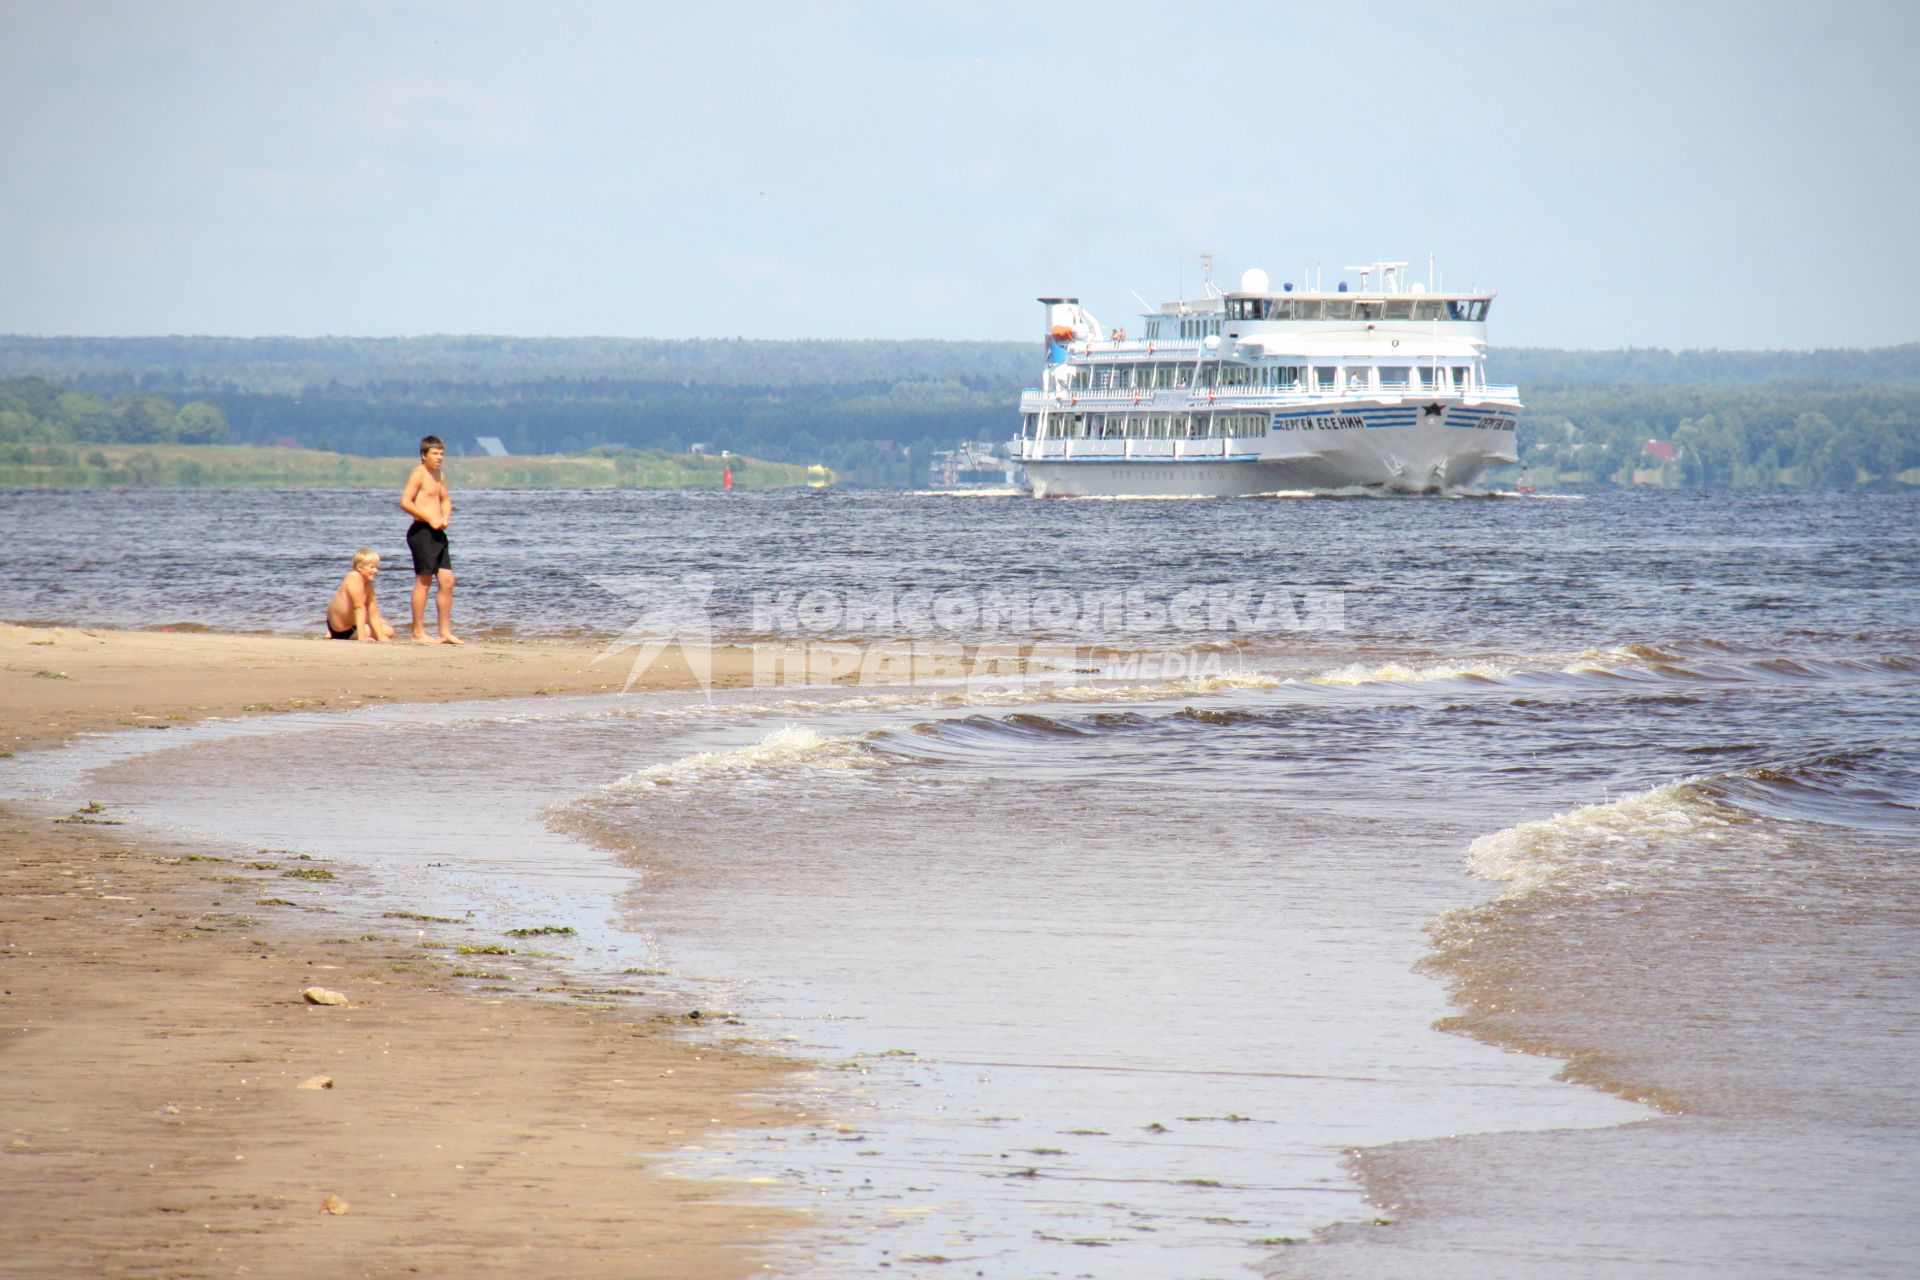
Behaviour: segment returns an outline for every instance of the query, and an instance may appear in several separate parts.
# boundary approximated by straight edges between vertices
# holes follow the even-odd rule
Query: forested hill
[[[1040,343],[909,340],[812,340],[544,338],[475,335],[386,338],[78,337],[0,337],[0,376],[33,376],[108,391],[218,389],[265,393],[308,389],[441,384],[491,386],[629,383],[763,388],[784,385],[842,386],[903,381],[994,379],[1016,385],[1039,367]]]
[[[783,462],[826,464],[847,483],[896,486],[925,484],[929,453],[967,440],[1002,441],[1015,429],[1017,393],[1036,379],[1042,355],[1038,341],[799,341],[433,336],[408,338],[0,337],[0,377],[35,376],[104,396],[152,396],[206,402],[222,411],[235,442],[284,442],[371,456],[407,455],[420,435],[434,433],[470,453],[478,436],[499,436],[515,454],[577,452],[600,445],[682,452],[697,443]],[[1519,383],[1528,406],[1519,440],[1536,480],[1603,485],[1630,481],[1650,440],[1680,443],[1680,454],[1664,468],[1670,482],[1694,484],[1885,483],[1920,464],[1920,346],[1800,352],[1492,350],[1489,377]]]
[[[1580,351],[1539,348],[1492,348],[1488,360],[1490,380],[1517,383],[1525,394],[1528,390],[1565,387],[1740,387],[1788,384],[1846,386],[1870,385],[1920,387],[1920,343],[1881,348],[1774,351],[1669,350],[1658,348],[1633,348],[1611,351]]]
[[[496,387],[613,384],[703,386],[761,389],[780,385],[846,386],[951,380],[1019,388],[1034,379],[1040,344],[1008,341],[531,338],[445,335],[406,338],[38,337],[0,335],[0,376],[35,376],[95,391],[172,393],[215,389],[261,393],[434,384]],[[1497,347],[1490,354],[1490,377],[1523,386],[1742,386],[1774,383],[1920,385],[1920,343],[1881,348],[1798,351],[1739,351],[1630,348],[1608,351]]]

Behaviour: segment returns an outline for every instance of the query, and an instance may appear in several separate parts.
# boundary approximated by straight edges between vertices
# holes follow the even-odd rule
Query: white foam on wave
[[[988,488],[944,490],[921,490],[909,491],[903,496],[911,498],[933,497],[942,498],[1025,497],[1028,493],[1027,489],[1015,487],[994,487]]]
[[[771,730],[754,744],[725,751],[697,753],[641,769],[599,789],[604,792],[700,782],[719,778],[736,777],[799,765],[815,769],[844,770],[879,767],[880,761],[859,736],[829,736],[794,723]]]
[[[1179,501],[1212,500],[1221,495],[1199,494],[1121,494],[1105,495],[1047,494],[1049,499],[1089,502]]]
[[[1590,648],[1564,657],[1560,669],[1563,674],[1592,674],[1615,675],[1623,668],[1645,671],[1655,664],[1672,665],[1679,661],[1676,657],[1656,647],[1643,644],[1623,644],[1597,649]]]
[[[1692,780],[1684,780],[1651,788],[1610,802],[1584,806],[1543,819],[1525,822],[1471,842],[1465,862],[1474,875],[1506,886],[1502,898],[1520,897],[1549,886],[1622,887],[1622,862],[1631,858],[1637,869],[1671,861],[1673,845],[1715,840],[1735,823],[1724,811],[1700,794]]]
[[[1243,495],[1248,498],[1297,500],[1306,499],[1336,499],[1351,498],[1384,499],[1413,496],[1378,487],[1355,484],[1345,486],[1273,490]]]
[[[1235,689],[1268,689],[1284,683],[1278,677],[1252,672],[1240,671],[1161,681],[1103,684],[1073,684],[1030,677],[1006,686],[983,681],[958,687],[909,693],[856,695],[836,698],[790,698],[758,703],[738,702],[693,703],[680,707],[649,709],[645,713],[665,717],[740,717],[881,712],[904,709],[946,710],[969,707],[1008,707],[1053,702],[1071,703],[1145,701],[1201,695]]]
[[[1473,679],[1496,681],[1512,675],[1515,668],[1504,664],[1488,661],[1412,666],[1391,662],[1377,665],[1355,664],[1334,669],[1308,678],[1309,683],[1337,686],[1351,686],[1386,683],[1425,683],[1444,680]]]
[[[1046,690],[1034,690],[1021,701],[1043,702],[1048,701],[1083,702],[1150,701],[1174,697],[1202,695],[1234,689],[1259,689],[1276,687],[1282,682],[1276,677],[1248,672],[1232,673],[1140,684],[1067,686]]]

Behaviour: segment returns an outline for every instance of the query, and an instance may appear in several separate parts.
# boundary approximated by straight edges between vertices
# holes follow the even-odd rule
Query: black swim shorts
[[[415,520],[407,531],[406,538],[412,557],[415,576],[435,576],[440,570],[452,571],[447,535],[444,530],[434,528],[423,521]]]
[[[327,624],[331,639],[336,640],[352,640],[356,639],[357,627],[350,627],[343,631],[332,627],[331,623]]]

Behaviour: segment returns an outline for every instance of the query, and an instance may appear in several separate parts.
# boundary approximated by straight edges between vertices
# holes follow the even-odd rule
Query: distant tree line
[[[1772,351],[1669,350],[1658,348],[1629,348],[1611,351],[1593,351],[1528,348],[1493,348],[1488,355],[1489,379],[1518,383],[1524,392],[1581,387],[1646,388],[1661,386],[1728,387],[1792,384],[1841,388],[1866,384],[1920,388],[1920,343],[1881,348]]]
[[[90,443],[157,443],[214,444],[226,442],[230,436],[229,422],[220,407],[201,400],[178,405],[160,395],[127,393],[108,398],[60,386],[38,377],[0,379],[0,444],[85,442]]]
[[[1847,488],[1862,484],[1891,485],[1901,473],[1920,467],[1920,391],[1899,386],[1831,387],[1787,384],[1743,387],[1650,385],[1609,388],[1584,387],[1528,393],[1520,455],[1529,470],[1569,483],[1599,486],[1631,482],[1637,470],[1660,483],[1700,488],[1737,488],[1783,486]]]
[[[1019,391],[1034,381],[1042,359],[1038,342],[530,339],[490,336],[405,338],[0,338],[0,374],[30,375],[37,404],[71,386],[112,407],[192,398],[168,419],[156,410],[130,411],[128,431],[176,430],[183,441],[219,426],[238,442],[295,441],[348,454],[404,456],[429,432],[470,453],[478,436],[499,437],[514,454],[578,453],[601,445],[683,452],[698,444],[778,461],[830,466],[843,483],[896,487],[925,484],[930,453],[967,440],[1002,441],[1014,432]],[[1527,406],[1518,436],[1523,458],[1534,477],[1595,486],[1632,482],[1635,472],[1658,472],[1663,482],[1701,486],[1886,484],[1916,466],[1916,413],[1920,411],[1920,344],[1878,349],[1799,352],[1492,350],[1489,377],[1518,383]],[[6,438],[127,439],[85,433],[108,429],[97,416],[64,437],[0,434]],[[1673,448],[1672,460],[1647,451],[1650,440]]]

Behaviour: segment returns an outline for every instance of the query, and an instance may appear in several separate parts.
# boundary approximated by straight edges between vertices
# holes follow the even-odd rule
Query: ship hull
[[[1297,490],[1363,488],[1409,492],[1430,492],[1467,487],[1487,469],[1516,461],[1511,418],[1494,427],[1466,427],[1440,424],[1300,432],[1276,446],[1266,442],[1129,442],[1075,441],[1043,442],[1047,456],[1023,458],[1030,493],[1038,497],[1234,497]],[[1142,457],[1141,445],[1156,446],[1180,456]]]

